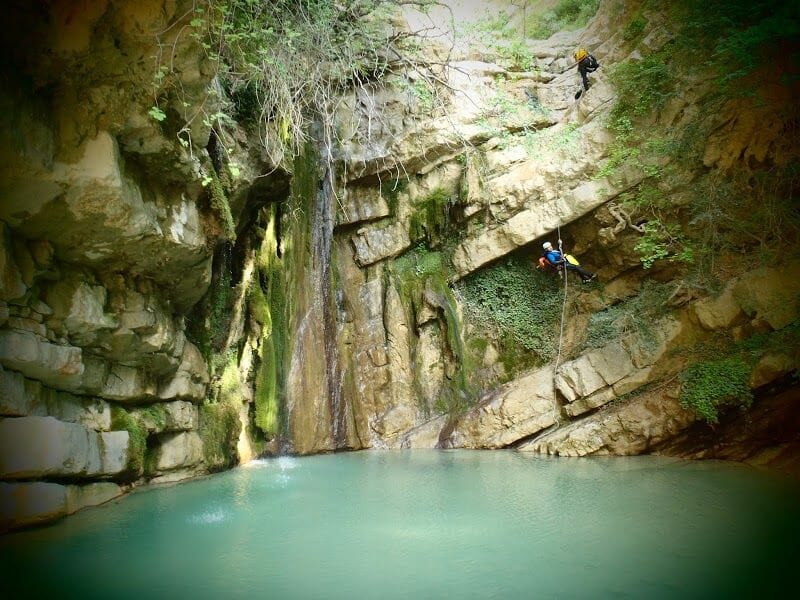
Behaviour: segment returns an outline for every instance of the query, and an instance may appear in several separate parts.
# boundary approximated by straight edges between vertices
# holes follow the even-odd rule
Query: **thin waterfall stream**
[[[319,265],[318,296],[322,303],[325,370],[334,449],[343,449],[346,445],[346,405],[343,401],[343,386],[339,355],[337,310],[333,288],[334,284],[331,273],[334,220],[334,211],[333,207],[335,200],[334,175],[329,154],[326,150],[321,153],[322,169],[321,185],[317,195],[314,222],[318,223],[319,227],[312,225],[314,240],[314,262]]]
[[[291,440],[287,451],[302,454],[312,451],[348,449],[348,406],[343,393],[343,378],[339,353],[339,324],[332,256],[336,193],[334,168],[324,143],[317,142],[317,151],[308,150],[298,166],[297,184],[293,189],[295,212],[305,217],[294,221],[294,277],[290,282],[295,300],[292,310],[296,314],[290,322],[288,334],[292,342],[287,373],[287,411],[289,415]]]

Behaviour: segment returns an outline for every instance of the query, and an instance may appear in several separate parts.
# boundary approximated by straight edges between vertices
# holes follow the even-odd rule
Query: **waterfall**
[[[338,324],[332,256],[335,200],[335,176],[327,147],[319,141],[314,149],[309,145],[295,163],[291,213],[297,216],[286,222],[292,229],[291,258],[287,257],[287,267],[290,271],[287,278],[288,292],[292,297],[288,334],[291,340],[287,357],[286,394],[291,450],[300,454],[348,448],[348,406],[343,397],[343,378],[338,346]]]
[[[315,216],[312,220],[312,228],[314,260],[319,264],[319,276],[317,290],[322,303],[325,371],[328,395],[328,404],[331,420],[332,436],[335,450],[346,447],[346,407],[342,397],[343,383],[339,357],[337,312],[333,290],[331,249],[333,240],[334,218],[333,204],[335,200],[334,175],[326,147],[321,155],[322,169],[322,184],[317,194],[315,212]]]

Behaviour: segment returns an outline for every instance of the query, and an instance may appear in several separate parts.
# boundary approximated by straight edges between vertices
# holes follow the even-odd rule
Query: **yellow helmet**
[[[579,62],[588,56],[588,51],[584,48],[579,48],[574,54],[575,62]]]

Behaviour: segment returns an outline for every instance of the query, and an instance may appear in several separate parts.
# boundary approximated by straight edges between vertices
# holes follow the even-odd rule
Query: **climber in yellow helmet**
[[[581,76],[584,90],[588,91],[590,84],[588,80],[587,74],[595,71],[600,65],[596,58],[589,53],[585,48],[579,48],[573,55],[578,67],[578,70]],[[580,97],[581,93],[580,91],[576,94],[576,98]]]

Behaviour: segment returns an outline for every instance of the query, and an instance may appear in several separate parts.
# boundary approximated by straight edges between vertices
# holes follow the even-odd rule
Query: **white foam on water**
[[[301,466],[297,458],[286,456],[281,456],[277,458],[267,458],[255,459],[243,465],[242,468],[271,468],[276,467],[282,471],[291,470]]]
[[[287,456],[282,456],[278,457],[276,461],[279,468],[283,471],[290,470],[299,467],[299,462],[296,458]]]
[[[209,510],[196,515],[190,516],[187,520],[188,522],[196,524],[211,524],[223,522],[229,518],[229,514],[221,509],[216,509],[212,510]]]

